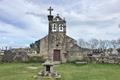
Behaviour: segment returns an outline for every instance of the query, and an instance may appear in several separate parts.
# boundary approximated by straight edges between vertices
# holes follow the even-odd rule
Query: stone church
[[[37,51],[37,53],[45,58],[46,58],[46,57],[55,62],[58,62],[63,63],[71,59],[72,61],[73,59],[71,58],[78,58],[82,57],[81,50],[81,49],[77,44],[76,40],[75,40],[72,38],[66,35],[66,20],[58,15],[56,16],[52,15],[53,8],[52,10],[51,6],[48,10],[49,12],[48,19],[48,23],[49,27],[48,25],[49,28],[48,35],[41,39],[37,41],[34,42],[36,43],[33,43],[29,46],[33,49]]]

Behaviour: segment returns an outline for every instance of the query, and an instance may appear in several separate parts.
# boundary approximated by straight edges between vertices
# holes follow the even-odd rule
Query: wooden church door
[[[53,57],[53,61],[60,61],[61,60],[60,57],[60,50],[54,50]]]

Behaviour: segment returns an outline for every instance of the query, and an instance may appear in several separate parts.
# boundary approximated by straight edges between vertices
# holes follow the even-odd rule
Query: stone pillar
[[[60,80],[61,79],[61,75],[59,74],[55,71],[54,70],[53,68],[54,64],[48,60],[44,63],[43,64],[43,70],[40,72],[39,73],[37,79],[38,80],[49,80],[47,79],[52,80]]]

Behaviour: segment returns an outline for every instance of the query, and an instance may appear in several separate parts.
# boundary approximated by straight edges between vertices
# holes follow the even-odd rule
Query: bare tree
[[[86,46],[85,47],[86,43],[83,39],[79,39],[79,46],[85,48]]]
[[[98,48],[99,40],[95,39],[91,39],[90,41],[89,39],[90,48],[93,49]]]
[[[79,46],[83,47],[83,48],[96,49],[100,48],[103,49],[116,48],[120,48],[120,39],[116,40],[104,40],[92,39],[88,41],[82,40],[84,39],[79,39]]]
[[[111,43],[113,47],[113,48],[117,48],[118,42],[116,40],[112,40]]]
[[[117,48],[120,48],[120,39],[118,39],[117,42]]]
[[[108,48],[106,46],[106,41],[104,40],[100,40],[99,47],[99,48],[104,49]]]

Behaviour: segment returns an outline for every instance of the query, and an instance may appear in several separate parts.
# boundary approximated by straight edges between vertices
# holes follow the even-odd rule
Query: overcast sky
[[[120,22],[120,0],[0,0],[0,47],[4,46],[21,47],[29,46],[29,44],[43,37],[48,34],[48,25],[47,16],[48,12],[47,9],[51,6],[54,8],[53,15],[55,15],[59,12],[60,16],[65,17],[65,18],[67,22],[67,34],[77,40],[80,38],[87,40],[94,38],[105,40],[107,39],[109,40],[116,39],[120,38],[120,29],[118,26]]]

